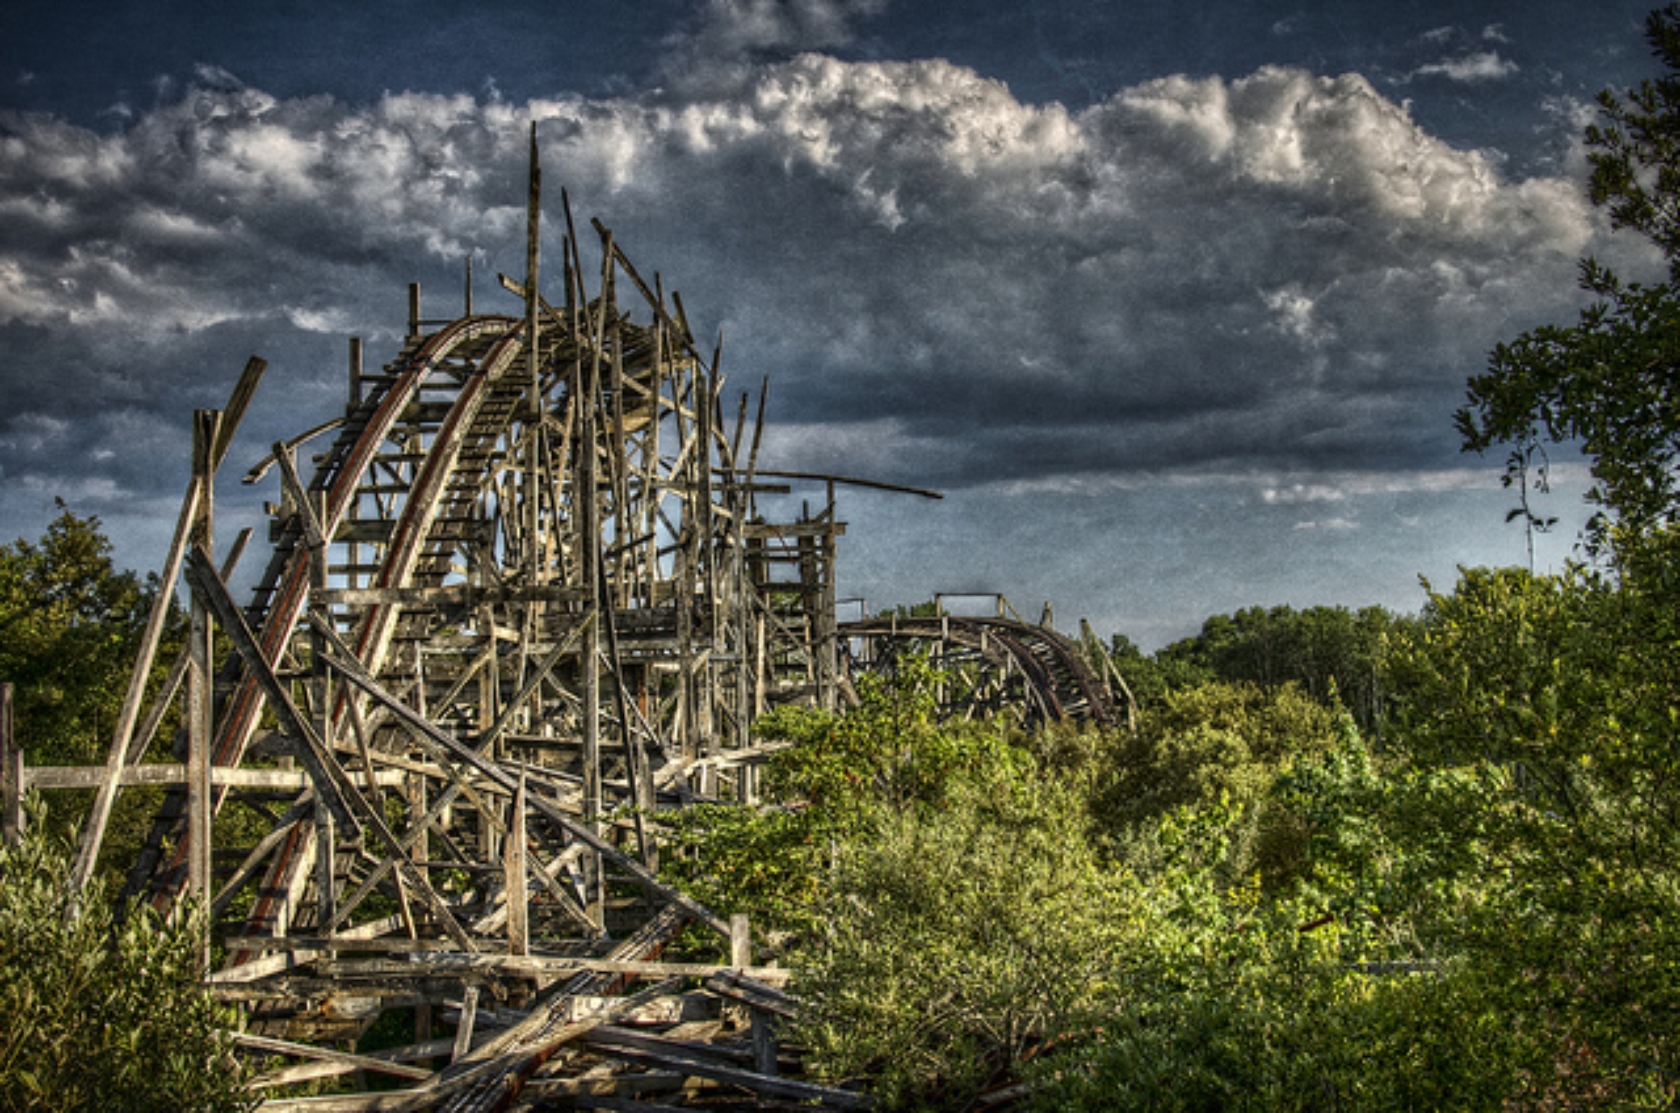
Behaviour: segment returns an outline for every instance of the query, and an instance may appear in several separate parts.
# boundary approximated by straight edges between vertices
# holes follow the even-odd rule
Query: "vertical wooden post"
[[[408,285],[408,336],[412,338],[419,335],[421,327],[421,290],[420,283],[415,282]]]
[[[336,829],[331,811],[318,797],[315,810],[317,840],[316,873],[316,931],[324,935],[336,917],[335,869],[336,865]],[[331,677],[325,662],[326,638],[312,626],[309,638],[311,653],[311,674],[309,683],[315,730],[329,752],[334,744]],[[328,587],[328,546],[324,537],[309,546],[308,562],[311,593]],[[305,489],[302,493],[309,503],[306,511],[325,529],[327,503],[326,492]]]
[[[768,1076],[775,1076],[778,1072],[779,1041],[776,1030],[776,1018],[764,1009],[752,1007],[750,1011],[750,1031],[753,1068],[757,1073]]]
[[[352,409],[362,402],[363,354],[363,338],[354,336],[349,338],[348,381],[348,403]]]
[[[503,856],[505,885],[508,905],[507,930],[509,955],[525,956],[529,953],[528,908],[528,883],[525,817],[526,809],[526,778],[522,768],[514,799]]]
[[[14,736],[13,709],[13,683],[8,681],[0,684],[0,836],[8,843],[14,845],[21,841],[24,828],[24,817],[22,808],[23,766],[23,753]]]
[[[469,985],[464,990],[463,1001],[454,1040],[451,1062],[458,1062],[470,1051],[476,1016],[480,988],[476,985]]]
[[[744,913],[736,913],[731,915],[729,923],[730,931],[730,951],[729,966],[738,969],[743,969],[751,965],[750,917]]]
[[[188,840],[188,894],[207,914],[211,896],[213,794],[211,782],[213,635],[210,611],[196,591],[190,605],[190,665],[188,675],[188,764],[187,772]],[[194,482],[200,492],[197,518],[191,531],[192,544],[207,553],[213,553],[215,450],[222,414],[212,409],[194,412],[193,470]]]
[[[336,916],[336,896],[334,882],[336,855],[335,827],[331,810],[318,800],[315,809],[315,820],[317,833],[316,872],[316,932],[324,935]]]

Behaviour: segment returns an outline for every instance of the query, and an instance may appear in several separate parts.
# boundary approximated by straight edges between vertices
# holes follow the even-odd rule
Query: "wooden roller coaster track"
[[[128,893],[168,910],[186,898],[207,912],[214,992],[244,1008],[243,1047],[303,1061],[259,1080],[275,1086],[344,1071],[383,1071],[409,1080],[402,1095],[272,1107],[503,1109],[524,1086],[563,1088],[543,1067],[564,1046],[658,1066],[699,1052],[614,1034],[613,1022],[670,997],[671,979],[703,977],[712,1004],[744,1009],[755,1035],[751,1071],[689,1061],[681,1072],[792,1099],[857,1106],[857,1095],[778,1078],[771,1023],[791,1007],[777,970],[756,966],[745,921],[704,907],[661,880],[654,815],[696,801],[753,801],[759,760],[749,727],[765,711],[790,700],[835,710],[850,699],[849,672],[930,645],[952,669],[988,670],[1000,679],[963,709],[1022,704],[1032,720],[1115,719],[1108,685],[1062,637],[1020,621],[942,619],[835,622],[836,478],[760,469],[763,396],[750,426],[748,396],[726,420],[720,345],[702,351],[679,298],[643,276],[598,221],[599,267],[587,269],[567,206],[558,299],[539,294],[540,179],[533,131],[526,275],[501,281],[522,312],[473,313],[428,322],[412,287],[407,338],[390,362],[370,373],[353,339],[344,416],[276,446],[244,479],[275,482],[267,560],[242,606],[227,586],[247,535],[215,561],[214,480],[265,366],[253,358],[225,410],[195,414],[193,474],[163,578],[190,585],[190,642],[160,685],[148,685],[170,600],[160,591],[107,760],[75,868],[78,886],[91,875],[118,792],[137,783],[166,786],[129,879]],[[415,1044],[379,1058],[333,1051],[393,1008],[414,1012]],[[662,951],[690,923],[728,940],[727,965],[663,962]],[[827,497],[792,521],[766,521],[759,501],[815,478]],[[182,722],[173,767],[147,759],[172,706]],[[457,1028],[445,1047],[430,1037],[431,1019],[447,1011]],[[620,994],[636,978],[657,980],[656,992]]]

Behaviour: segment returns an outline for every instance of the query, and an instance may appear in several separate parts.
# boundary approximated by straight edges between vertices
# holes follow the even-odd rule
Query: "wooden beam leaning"
[[[101,785],[84,828],[69,885],[74,891],[84,887],[94,867],[119,786],[118,777],[128,758],[129,747],[172,598],[190,536],[209,491],[196,475],[189,483],[170,548],[148,618],[108,754],[106,782]],[[268,364],[254,355],[248,361],[225,410],[210,451],[209,470],[212,476],[222,463],[240,422]]]
[[[433,1072],[427,1069],[360,1055],[242,1032],[224,1032],[224,1036],[232,1042],[249,1049],[308,1059],[345,1064],[352,1068],[412,1079],[423,1079],[431,1077]]]
[[[200,592],[223,625],[245,665],[264,690],[285,731],[298,742],[300,755],[315,781],[315,789],[322,803],[332,811],[334,822],[352,834],[348,841],[358,841],[364,828],[372,830],[388,850],[407,879],[417,886],[446,932],[466,952],[478,949],[423,873],[410,862],[404,849],[378,812],[356,788],[345,771],[291,700],[290,694],[266,662],[261,649],[208,557],[196,548],[187,557],[186,573],[196,592]]]
[[[511,773],[443,730],[399,700],[365,670],[354,658],[346,659],[335,652],[329,652],[326,662],[352,683],[385,707],[395,717],[404,721],[417,736],[430,740],[511,794],[516,790],[517,780]],[[731,933],[728,923],[694,900],[664,884],[635,858],[624,853],[596,833],[588,824],[575,820],[538,794],[531,794],[528,803],[552,822],[617,866],[631,873],[637,881],[663,899],[678,906],[726,938]]]

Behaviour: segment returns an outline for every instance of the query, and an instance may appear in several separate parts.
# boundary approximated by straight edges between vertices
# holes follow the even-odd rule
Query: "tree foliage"
[[[18,736],[33,764],[64,764],[102,760],[119,709],[156,583],[143,584],[134,573],[114,569],[109,541],[100,531],[98,518],[76,516],[60,504],[61,512],[37,543],[19,539],[0,550],[0,679],[13,682]]]
[[[1541,441],[1577,442],[1591,462],[1595,482],[1588,496],[1599,508],[1588,528],[1595,549],[1609,550],[1617,525],[1636,532],[1680,521],[1680,408],[1675,387],[1680,366],[1680,87],[1680,6],[1670,5],[1649,16],[1645,35],[1664,72],[1621,97],[1607,91],[1599,96],[1601,122],[1587,129],[1593,202],[1607,210],[1615,226],[1641,232],[1668,261],[1668,280],[1653,285],[1626,281],[1590,257],[1581,263],[1580,286],[1595,298],[1573,326],[1544,325],[1494,349],[1485,373],[1470,380],[1467,405],[1455,416],[1466,450],[1484,451],[1503,443],[1514,447],[1507,466],[1506,483],[1525,482],[1530,451]]]
[[[1349,709],[1363,728],[1371,729],[1381,721],[1384,699],[1383,658],[1388,640],[1405,622],[1381,607],[1369,607],[1354,611],[1345,607],[1313,606],[1299,610],[1283,605],[1270,608],[1246,607],[1232,614],[1209,616],[1198,634],[1162,648],[1148,663],[1131,662],[1131,672],[1140,675],[1139,698],[1145,703],[1173,689],[1214,680],[1273,688],[1292,683],[1323,705]]]
[[[216,1031],[232,1024],[231,1011],[212,1002],[199,983],[199,925],[187,916],[165,924],[147,907],[134,908],[118,927],[106,884],[98,877],[74,899],[67,885],[73,846],[45,824],[42,807],[32,806],[29,831],[19,846],[0,846],[0,1016],[0,1111],[127,1109],[136,1113],[247,1109],[254,1103],[242,1091],[244,1072]]]

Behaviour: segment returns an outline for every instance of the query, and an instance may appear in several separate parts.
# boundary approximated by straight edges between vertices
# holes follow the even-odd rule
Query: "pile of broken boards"
[[[265,1070],[251,1084],[259,1092],[316,1078],[359,1072],[403,1079],[403,1089],[268,1100],[258,1107],[266,1113],[349,1113],[432,1110],[473,1113],[507,1110],[606,1110],[651,1112],[680,1109],[868,1109],[874,1102],[856,1090],[798,1081],[798,1053],[782,1045],[778,1031],[794,1016],[798,1001],[784,990],[786,971],[764,967],[734,968],[652,961],[684,919],[669,909],[605,957],[552,984],[523,1011],[480,1000],[478,986],[463,978],[460,999],[448,1001],[442,1017],[456,1025],[455,1037],[355,1055],[258,1034],[261,1024],[232,1037],[245,1053],[263,1056]],[[448,1065],[436,1071],[421,1064],[428,1059]],[[395,963],[362,964],[370,972]],[[339,972],[340,989],[354,990]]]

